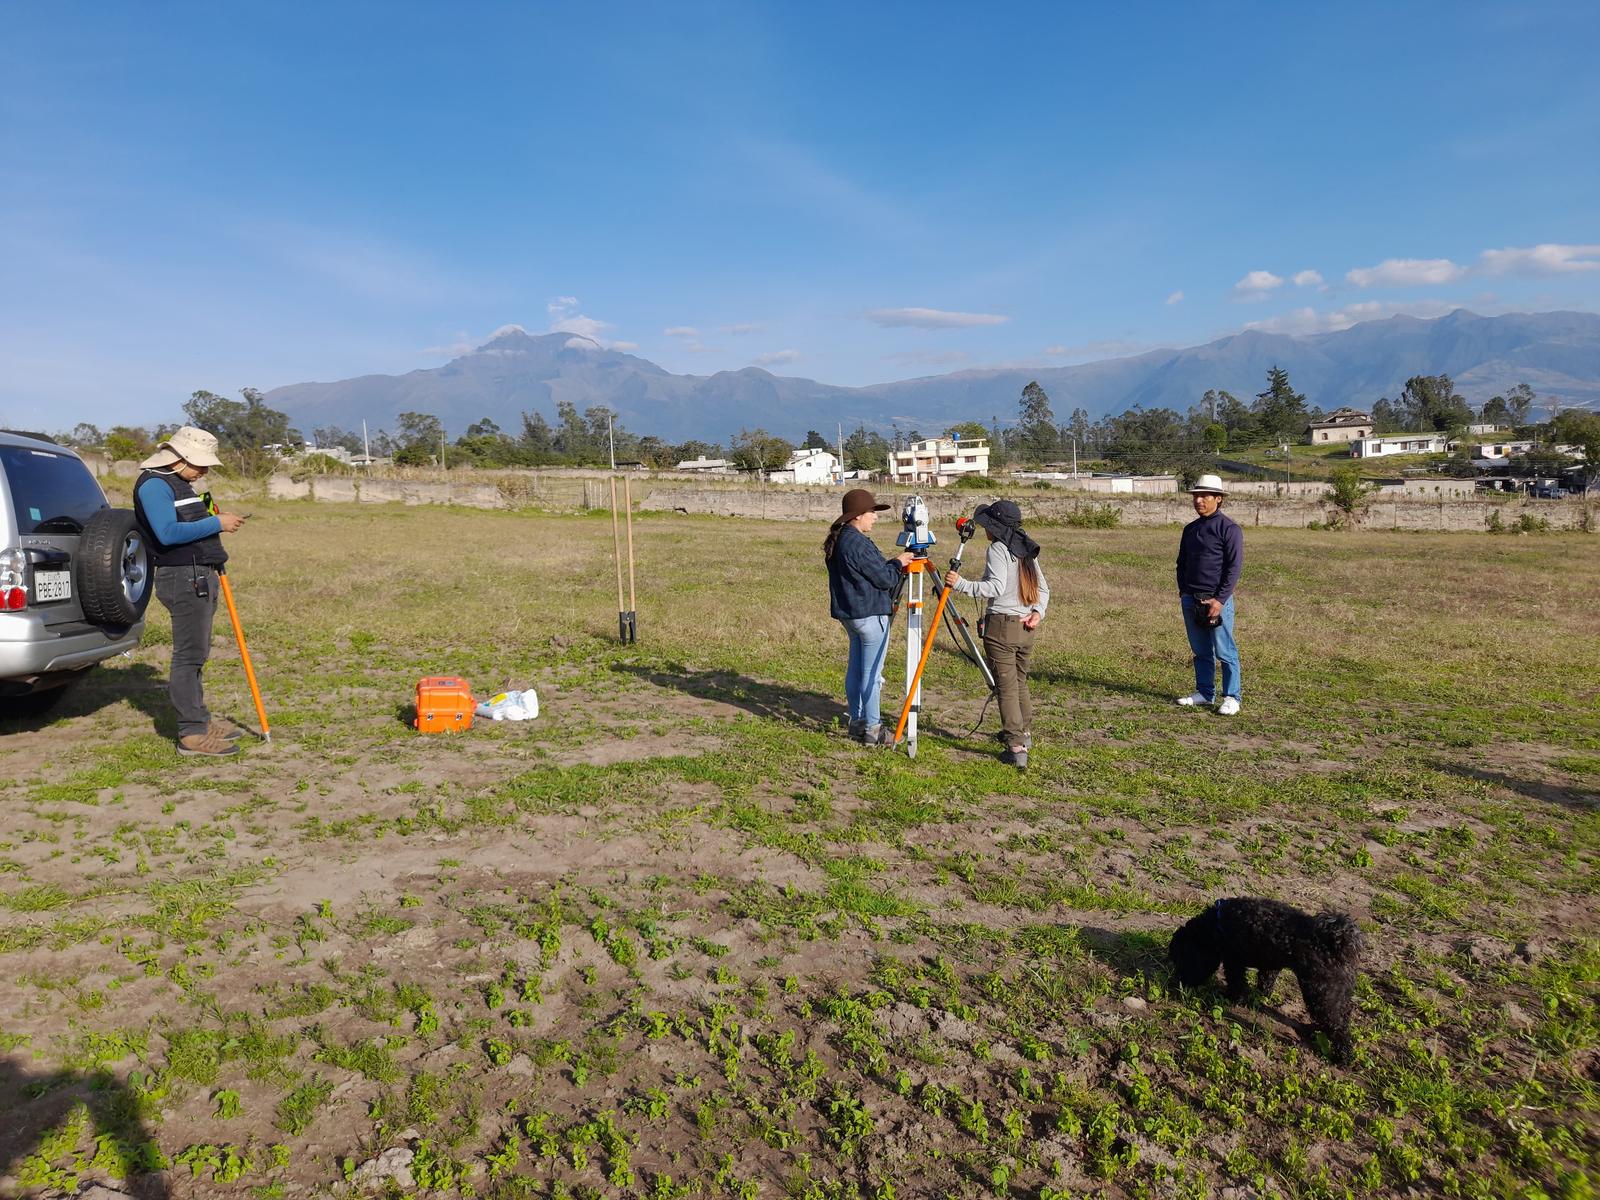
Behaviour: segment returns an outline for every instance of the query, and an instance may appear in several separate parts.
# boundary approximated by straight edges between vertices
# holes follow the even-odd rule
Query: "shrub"
[[[1108,529],[1119,526],[1122,513],[1121,507],[1114,504],[1090,504],[1076,506],[1062,523],[1070,527]]]

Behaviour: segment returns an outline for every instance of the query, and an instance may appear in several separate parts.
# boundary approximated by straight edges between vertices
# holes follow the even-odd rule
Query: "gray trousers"
[[[169,696],[177,713],[179,737],[203,734],[209,728],[210,716],[204,700],[201,675],[209,655],[220,584],[215,569],[205,565],[193,566],[158,566],[155,578],[155,595],[171,614],[173,644],[169,683]],[[209,595],[204,599],[196,595],[195,580],[200,582]]]
[[[1038,631],[1025,629],[1020,618],[991,613],[986,619],[983,643],[985,656],[995,677],[999,699],[1003,738],[1008,746],[1023,744],[1024,736],[1031,733],[1031,699],[1028,683],[1028,668]]]

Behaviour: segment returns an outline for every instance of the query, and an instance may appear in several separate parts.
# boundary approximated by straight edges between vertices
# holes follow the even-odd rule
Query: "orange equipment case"
[[[417,684],[414,726],[422,733],[457,732],[470,729],[474,720],[475,703],[466,680],[455,676],[423,677]]]

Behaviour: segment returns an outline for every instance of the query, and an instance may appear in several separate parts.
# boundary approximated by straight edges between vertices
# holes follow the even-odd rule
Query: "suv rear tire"
[[[148,543],[131,510],[110,508],[97,511],[83,527],[76,558],[76,581],[78,596],[86,621],[108,627],[129,627],[142,618],[153,592],[154,570]]]

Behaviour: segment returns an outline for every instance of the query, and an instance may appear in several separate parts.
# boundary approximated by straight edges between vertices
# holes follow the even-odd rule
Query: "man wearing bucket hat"
[[[220,463],[215,436],[197,427],[179,428],[143,463],[134,491],[135,515],[151,546],[155,573],[155,594],[172,616],[172,644],[169,695],[178,716],[178,753],[188,756],[223,757],[238,753],[238,731],[228,731],[212,721],[205,704],[201,678],[209,653],[219,586],[216,572],[228,560],[219,535],[238,531],[245,519],[240,515],[217,511],[208,493],[198,494],[192,485]]]
[[[1186,525],[1181,536],[1176,569],[1177,586],[1195,671],[1195,691],[1176,700],[1182,706],[1211,705],[1216,697],[1216,664],[1221,663],[1222,697],[1217,712],[1228,717],[1240,711],[1240,659],[1234,636],[1234,592],[1241,574],[1244,557],[1242,528],[1220,509],[1227,490],[1218,476],[1206,473],[1189,489],[1197,519]]]
[[[879,514],[891,506],[878,503],[871,491],[855,488],[843,496],[840,516],[834,521],[822,547],[829,580],[830,614],[843,625],[849,639],[849,654],[845,681],[850,738],[869,745],[886,745],[889,735],[883,726],[881,716],[882,669],[887,649],[889,620],[894,595],[904,569],[915,556],[908,550],[886,561],[868,536]]]
[[[973,518],[990,539],[982,580],[964,580],[956,570],[947,571],[944,582],[958,593],[985,599],[987,606],[981,628],[985,655],[996,682],[1002,723],[1001,740],[1005,747],[1000,760],[1025,771],[1031,746],[1031,700],[1028,678],[1029,664],[1040,624],[1049,606],[1049,588],[1038,562],[1040,547],[1022,528],[1022,511],[1014,501],[1002,500],[977,506]]]

